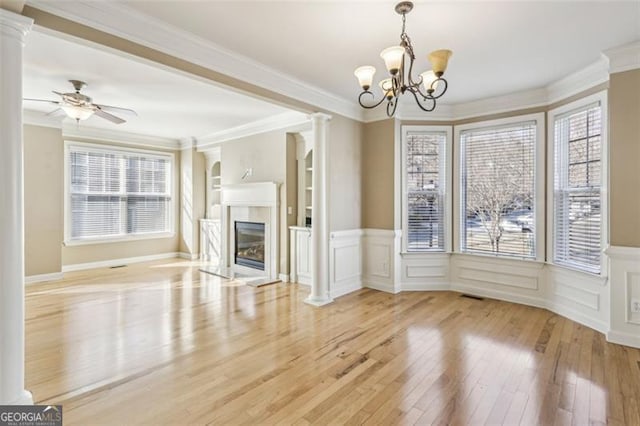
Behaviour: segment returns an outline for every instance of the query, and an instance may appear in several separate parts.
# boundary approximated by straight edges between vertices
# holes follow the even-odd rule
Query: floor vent
[[[114,266],[111,266],[110,269],[122,268],[128,266],[126,265],[118,265]]]
[[[484,299],[485,298],[473,295],[467,294],[462,294],[461,297],[468,298],[476,300],[483,301]]]

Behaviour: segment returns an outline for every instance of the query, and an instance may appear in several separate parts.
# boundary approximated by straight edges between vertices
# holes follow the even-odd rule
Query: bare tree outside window
[[[497,128],[473,130],[461,133],[461,146],[463,157],[463,250],[484,252],[525,257],[535,257],[534,225],[535,157],[535,123],[525,123]]]

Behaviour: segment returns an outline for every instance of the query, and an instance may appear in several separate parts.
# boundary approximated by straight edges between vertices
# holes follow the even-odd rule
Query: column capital
[[[24,38],[30,31],[34,22],[31,18],[0,8],[0,34],[4,37],[10,37],[18,40],[22,43],[24,43]]]
[[[331,120],[332,116],[324,113],[319,112],[315,112],[308,115],[308,118],[313,121],[315,120],[319,121],[323,121],[325,122]]]

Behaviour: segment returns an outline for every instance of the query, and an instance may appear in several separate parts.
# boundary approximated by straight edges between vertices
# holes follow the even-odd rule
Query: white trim
[[[50,273],[42,274],[27,276],[25,278],[25,284],[32,284],[51,281],[55,281],[63,279],[63,272],[56,272],[54,273]]]
[[[600,248],[607,248],[608,236],[608,222],[609,218],[608,209],[608,185],[609,167],[608,154],[609,150],[608,137],[608,92],[604,90],[548,111],[547,116],[548,121],[547,132],[547,197],[546,201],[547,209],[547,226],[546,241],[547,263],[556,266],[587,273],[579,269],[574,269],[567,265],[555,265],[554,260],[555,254],[554,233],[555,220],[554,209],[554,184],[555,162],[555,121],[557,117],[571,111],[585,107],[591,104],[599,103],[601,110],[601,119],[603,124],[601,128],[601,192],[600,196],[601,202],[601,233]],[[608,261],[605,250],[601,258],[600,273],[590,275],[605,277],[607,276]]]
[[[135,146],[151,148],[159,148],[173,150],[181,149],[180,140],[139,134],[115,130],[97,128],[84,126],[78,126],[74,123],[61,123],[62,133],[64,138],[84,139],[94,141],[120,143]]]
[[[614,246],[610,246],[603,251],[607,256],[621,260],[633,261],[640,262],[640,248],[636,247]]]
[[[177,187],[177,183],[175,178],[176,164],[174,152],[152,151],[142,149],[116,146],[105,144],[97,144],[68,140],[64,140],[64,157],[63,161],[64,185],[64,199],[63,203],[64,229],[64,246],[96,244],[131,241],[160,238],[171,238],[175,236],[175,214]],[[171,182],[170,196],[171,202],[169,210],[169,221],[170,227],[167,232],[148,234],[132,234],[80,239],[71,239],[70,187],[69,152],[71,146],[77,146],[89,148],[97,151],[110,152],[118,152],[141,153],[158,158],[168,158],[171,166],[170,178]]]
[[[279,277],[280,281],[282,281],[284,283],[288,283],[289,281],[289,276],[288,274],[284,274],[280,273],[278,277]]]
[[[309,115],[294,111],[290,111],[251,122],[238,126],[220,131],[197,138],[197,151],[204,151],[220,143],[276,130],[297,126],[306,125],[310,125]]]
[[[62,273],[91,269],[104,268],[115,266],[126,265],[134,263],[138,263],[171,258],[177,258],[181,256],[176,252],[170,252],[161,254],[124,258],[76,264],[62,265]]]
[[[17,13],[1,8],[0,9],[0,37],[11,37],[18,40],[22,43],[24,43],[24,39],[31,30],[34,22],[34,20],[30,18]]]
[[[23,125],[28,125],[62,129],[62,122],[60,117],[47,116],[44,112],[25,109],[23,109]]]
[[[444,148],[444,152],[439,154],[440,173],[444,174],[443,178],[444,182],[444,211],[443,215],[444,223],[444,241],[443,250],[438,250],[410,253],[438,253],[449,252],[452,250],[451,243],[452,219],[451,221],[452,203],[452,168],[450,165],[452,161],[453,143],[452,136],[453,130],[452,126],[436,126],[420,125],[416,126],[404,125],[401,128],[401,157],[400,161],[401,175],[401,205],[400,207],[402,219],[402,229],[406,230],[408,226],[407,191],[407,135],[411,132],[420,132],[430,134],[440,134],[444,133],[445,139]],[[407,232],[403,232],[402,241],[402,253],[408,253]]]
[[[188,260],[198,260],[199,258],[199,253],[192,253],[182,252],[178,252],[177,255],[180,258]]]
[[[611,74],[616,73],[623,72],[640,68],[640,41],[633,41],[635,42],[603,51],[603,55],[607,57],[609,62],[609,71]]]
[[[356,120],[362,120],[363,114],[362,110],[355,101],[345,99],[246,57],[230,51],[203,38],[144,14],[124,5],[111,2],[80,1],[74,2],[54,2],[43,0],[31,0],[27,3],[36,8],[114,35],[195,64],[281,94],[297,100],[314,105]]]
[[[608,342],[615,343],[631,347],[640,348],[640,335],[633,333],[629,333],[613,330],[609,330],[606,334],[606,338]]]
[[[535,236],[536,252],[534,261],[543,262],[545,250],[544,242],[545,238],[545,168],[545,114],[541,113],[518,115],[500,119],[477,122],[454,126],[454,148],[455,156],[453,167],[453,186],[456,190],[458,195],[454,198],[453,218],[454,252],[464,254],[472,254],[461,251],[461,241],[462,233],[461,221],[462,213],[461,199],[463,195],[461,188],[462,158],[460,136],[463,131],[470,130],[477,130],[490,127],[502,126],[532,121],[536,122],[535,163],[534,175],[535,179],[535,203],[534,207],[535,217]],[[498,257],[507,259],[518,257],[496,256],[486,253],[492,257]],[[482,255],[482,253],[473,253],[473,255]]]
[[[554,82],[547,87],[547,104],[549,105],[567,98],[609,81],[608,61],[601,57],[599,60],[561,79]]]

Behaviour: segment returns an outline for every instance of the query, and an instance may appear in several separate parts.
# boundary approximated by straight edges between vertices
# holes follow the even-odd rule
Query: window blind
[[[601,251],[601,152],[602,148],[601,133],[601,111],[599,103],[556,117],[554,126],[554,262],[559,264],[594,273],[600,273]]]
[[[94,239],[167,232],[171,231],[171,157],[167,156],[117,150],[106,150],[85,145],[69,145],[67,163],[69,168],[70,226],[68,237],[72,240]]]
[[[461,250],[468,252],[483,252],[497,255],[535,258],[536,249],[535,232],[535,161],[536,123],[532,121],[490,128],[474,129],[460,132],[461,160]]]
[[[408,132],[405,137],[406,151],[406,174],[405,179],[407,219],[406,229],[407,251],[444,251],[445,182],[445,152],[446,134],[439,132]]]

